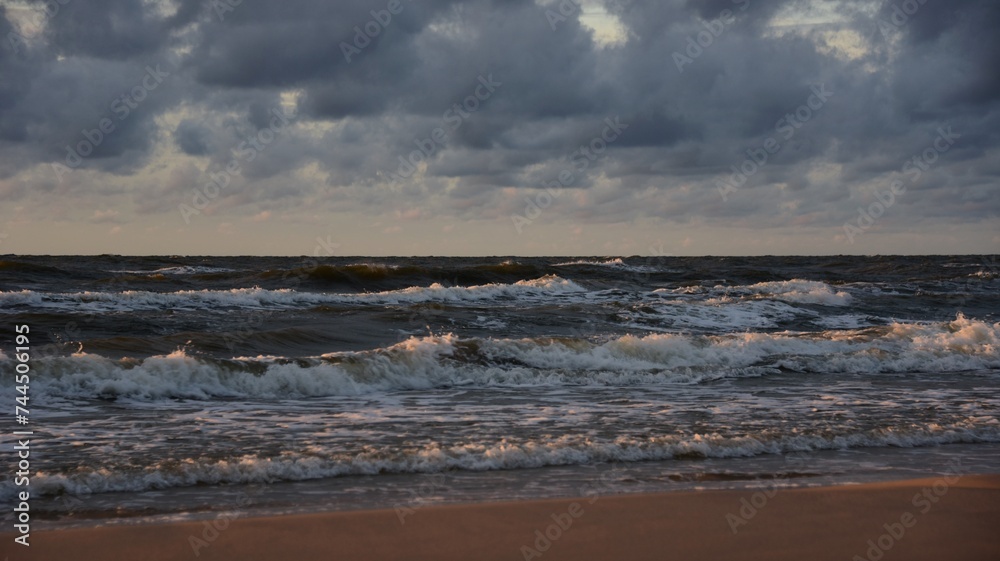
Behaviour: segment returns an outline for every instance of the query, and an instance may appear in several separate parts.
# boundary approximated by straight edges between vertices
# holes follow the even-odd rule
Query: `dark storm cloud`
[[[110,104],[140,83],[148,66],[169,65],[170,77],[135,108],[81,165],[129,177],[150,163],[157,145],[164,140],[184,155],[202,158],[208,167],[195,171],[188,163],[169,180],[147,188],[156,201],[142,200],[142,212],[174,209],[189,190],[233,159],[241,142],[265,129],[283,94],[297,100],[295,126],[239,171],[240,192],[222,203],[233,209],[314,196],[336,208],[382,210],[387,205],[436,201],[428,212],[501,215],[518,204],[496,195],[506,187],[540,187],[573,164],[573,154],[600,134],[604,119],[619,116],[629,127],[571,186],[594,191],[585,209],[564,201],[566,212],[593,220],[625,220],[644,215],[773,223],[796,213],[802,222],[841,222],[869,197],[874,179],[902,173],[905,162],[930,146],[941,127],[953,126],[962,138],[912,186],[915,194],[900,201],[914,217],[986,215],[1000,211],[995,193],[1000,122],[1000,4],[991,1],[735,0],[607,0],[625,35],[621,42],[603,46],[575,9],[558,21],[546,16],[559,2],[467,0],[402,1],[388,20],[389,0],[244,2],[222,11],[219,3],[190,1],[162,3],[116,0],[104,3],[68,2],[17,53],[6,43],[0,53],[0,177],[66,159],[66,149],[113,112]],[[769,137],[781,140],[781,149],[731,197],[721,200],[716,185]],[[394,192],[384,182],[437,128],[447,135],[426,159],[426,171],[412,175]],[[787,138],[780,121],[806,104],[821,83],[834,94]],[[456,122],[453,118],[485,77],[503,85]],[[5,38],[18,28],[9,8],[0,7],[0,30]],[[293,176],[311,165],[323,176],[310,181]],[[714,31],[709,46],[691,48],[691,41]],[[844,51],[844,42],[854,41],[861,53]],[[679,69],[677,54],[690,58]]]
[[[84,56],[111,59],[121,59],[154,55],[165,46],[168,32],[176,26],[184,24],[193,14],[189,11],[182,12],[186,17],[179,20],[175,18],[161,19],[149,10],[153,4],[124,0],[102,0],[99,4],[88,2],[59,2],[57,11],[52,10],[53,2],[35,2],[36,6],[52,11],[44,34],[49,48],[55,54],[66,56]]]
[[[84,166],[124,173],[135,172],[148,161],[149,151],[158,133],[155,117],[178,101],[181,93],[170,89],[177,84],[170,53],[165,51],[167,26],[150,26],[140,5],[124,3],[107,13],[86,3],[57,4],[59,10],[34,11],[29,8],[8,6],[0,23],[0,30],[4,30],[4,48],[0,60],[4,86],[0,92],[0,149],[19,156],[0,160],[0,173],[10,174],[39,163],[66,163],[67,158],[77,161],[67,149],[75,150],[80,142],[87,142]],[[20,9],[22,26],[11,25],[14,9]],[[113,133],[101,132],[101,122]]]
[[[174,132],[174,136],[178,146],[185,154],[200,156],[205,155],[209,153],[209,148],[208,139],[210,135],[210,130],[206,127],[190,120],[185,120],[179,124],[177,128]]]
[[[902,82],[901,86],[922,87],[931,96],[930,103],[922,104],[920,99],[914,99],[917,92],[898,92],[905,95],[905,105],[915,117],[933,117],[951,110],[977,110],[995,103],[1000,95],[1000,74],[996,70],[1000,65],[1000,36],[996,32],[1000,23],[1000,4],[993,2],[944,3],[927,2],[907,23],[904,54],[898,68],[908,79]],[[891,20],[894,16],[899,20],[898,10],[883,8],[880,17]]]
[[[19,115],[10,110],[27,94],[37,68],[22,42],[20,33],[8,20],[6,6],[0,5],[0,35],[5,43],[0,51],[0,113],[0,141],[21,142],[27,140],[27,132],[28,120],[25,115]],[[0,176],[2,178],[4,169],[8,167],[6,163],[0,161]]]

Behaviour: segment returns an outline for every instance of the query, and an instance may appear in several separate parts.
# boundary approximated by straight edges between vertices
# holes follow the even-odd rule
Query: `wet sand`
[[[11,561],[34,560],[116,561],[198,559],[239,561],[337,559],[457,561],[538,559],[551,560],[785,560],[998,560],[1000,553],[1000,475],[915,480],[873,484],[786,490],[769,493],[754,490],[684,492],[425,507],[409,511],[379,510],[249,518],[215,521],[223,530],[208,529],[205,521],[32,532],[30,549],[15,544],[13,533],[0,533],[0,555],[8,555]]]

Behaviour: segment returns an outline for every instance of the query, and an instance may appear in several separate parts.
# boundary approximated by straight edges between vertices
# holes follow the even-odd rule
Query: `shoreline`
[[[31,548],[16,545],[13,532],[0,533],[1,551],[12,559],[134,560],[199,559],[237,560],[360,559],[456,560],[521,559],[651,559],[841,559],[845,560],[1000,559],[1000,474],[931,478],[827,487],[801,487],[767,492],[761,489],[682,491],[503,502],[466,503],[408,508],[404,510],[364,510],[162,523],[31,532]]]

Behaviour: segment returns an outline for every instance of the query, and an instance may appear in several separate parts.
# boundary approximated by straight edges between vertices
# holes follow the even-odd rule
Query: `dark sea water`
[[[995,256],[680,258],[673,257],[471,258],[52,257],[0,256],[0,405],[14,426],[14,325],[27,324],[31,330],[32,493],[35,512],[46,524],[104,523],[199,516],[232,509],[257,513],[376,507],[414,509],[431,503],[642,491],[858,482],[961,471],[1000,472],[1000,267]],[[0,501],[13,501],[13,481],[5,472]],[[11,430],[0,441],[13,459]]]

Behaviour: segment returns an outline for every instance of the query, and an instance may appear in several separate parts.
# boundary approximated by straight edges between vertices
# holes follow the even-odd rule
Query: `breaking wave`
[[[571,281],[552,275],[535,279],[521,281],[511,284],[491,284],[475,286],[446,286],[436,283],[426,287],[417,287],[381,292],[357,293],[331,293],[301,292],[289,289],[269,290],[258,288],[242,288],[227,290],[178,291],[166,293],[142,291],[57,293],[37,292],[31,290],[0,292],[0,310],[8,310],[20,306],[88,311],[128,311],[169,309],[256,308],[291,308],[330,304],[352,304],[365,305],[408,304],[428,302],[464,302],[537,297],[586,292],[584,288]]]
[[[250,455],[221,459],[206,457],[164,461],[140,468],[82,468],[70,474],[40,472],[32,478],[33,488],[46,495],[66,493],[77,494],[150,490],[199,485],[269,483],[277,481],[297,481],[349,475],[372,475],[390,473],[432,473],[452,470],[481,471],[533,468],[601,462],[628,462],[694,458],[733,458],[782,453],[877,447],[915,447],[957,443],[1000,442],[1000,423],[970,418],[950,424],[908,425],[864,431],[845,431],[838,434],[795,434],[753,433],[739,437],[728,437],[716,434],[668,435],[646,437],[621,436],[607,439],[570,435],[539,440],[504,439],[500,441],[455,443],[450,445],[433,444],[388,450],[369,448],[355,452],[343,452],[315,446],[304,452],[286,453],[273,457]],[[12,490],[9,482],[0,485],[0,496],[9,495]]]
[[[803,333],[740,333],[717,335],[656,334],[644,336],[625,335],[602,343],[577,338],[463,339],[453,335],[412,338],[393,346],[358,352],[339,352],[311,358],[258,357],[218,359],[186,355],[184,351],[142,359],[112,359],[85,353],[35,360],[34,369],[40,373],[34,390],[53,397],[138,399],[287,398],[346,395],[459,386],[516,386],[690,384],[721,378],[759,376],[777,372],[869,374],[919,372],[960,372],[1000,368],[1000,326],[958,316],[954,321],[934,324],[899,323],[862,329]]]
[[[774,299],[792,303],[805,304],[817,304],[829,306],[846,306],[852,303],[853,297],[846,291],[837,291],[834,287],[822,282],[797,279],[796,280],[763,282],[751,285],[733,286],[723,286],[719,285],[709,288],[700,286],[686,287],[675,289],[656,289],[654,293],[665,294],[707,294],[713,298],[705,301],[707,303],[722,303],[735,298],[757,298]]]
[[[640,273],[656,272],[658,269],[655,267],[640,265],[632,265],[628,264],[621,258],[616,258],[605,261],[593,261],[581,260],[554,264],[553,267],[600,267]]]

